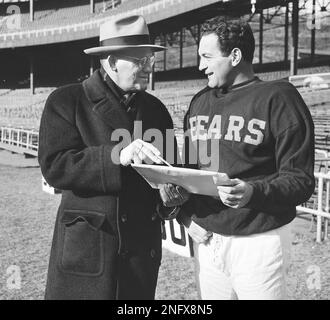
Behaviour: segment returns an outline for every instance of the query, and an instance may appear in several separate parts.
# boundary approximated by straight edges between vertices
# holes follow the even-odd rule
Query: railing
[[[318,73],[314,74],[308,74],[291,76],[289,77],[289,81],[297,88],[301,88],[307,90],[312,90],[329,89],[330,87],[330,73]]]
[[[33,130],[20,129],[16,128],[6,127],[1,127],[0,134],[0,148],[14,152],[18,153],[31,155],[33,156],[37,156],[38,150],[38,132]]]
[[[319,242],[328,239],[328,227],[330,216],[330,209],[329,205],[330,199],[330,172],[326,173],[315,173],[315,176],[317,179],[316,198],[314,200],[314,204],[312,204],[312,208],[307,206],[303,205],[297,207],[297,211],[300,212],[312,214],[314,217],[315,215],[317,220],[316,225],[316,241]]]

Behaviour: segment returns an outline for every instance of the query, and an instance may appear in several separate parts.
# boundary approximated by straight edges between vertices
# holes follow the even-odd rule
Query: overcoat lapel
[[[131,131],[132,127],[131,122],[125,110],[120,104],[119,100],[116,96],[106,85],[103,81],[100,74],[98,70],[93,73],[91,77],[83,81],[83,87],[86,95],[90,103],[93,110],[99,118],[114,129],[122,128]]]
[[[155,128],[157,127],[155,122],[156,120],[154,116],[153,117],[154,111],[153,113],[150,109],[154,107],[154,105],[151,105],[150,102],[145,93],[139,92],[134,97],[132,103],[136,105],[137,107],[137,113],[134,121],[138,121],[142,123],[142,132],[144,132],[148,130],[148,129]],[[135,133],[134,136],[136,136]],[[135,127],[134,130],[135,132]]]

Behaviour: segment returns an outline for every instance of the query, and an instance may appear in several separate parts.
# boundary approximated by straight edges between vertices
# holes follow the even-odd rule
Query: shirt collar
[[[128,105],[132,98],[134,97],[135,93],[127,93],[120,88],[111,78],[107,73],[101,65],[100,72],[101,75],[103,80],[109,88],[116,96],[119,100],[120,104],[124,106],[125,109],[129,108],[128,107]]]

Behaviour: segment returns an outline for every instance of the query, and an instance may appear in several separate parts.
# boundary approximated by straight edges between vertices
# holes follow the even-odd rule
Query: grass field
[[[20,157],[11,155],[0,150],[0,174],[1,178],[0,191],[0,299],[43,299],[49,253],[56,211],[60,199],[59,195],[50,195],[42,192],[40,171],[38,167],[34,167],[36,163],[34,159],[21,161]],[[290,299],[330,299],[330,282],[329,241],[318,245],[315,241],[315,230],[309,231],[309,221],[297,219],[294,226],[293,257],[290,269],[288,286]],[[195,286],[193,260],[189,258],[183,258],[164,249],[156,296],[158,300],[173,299],[198,299]],[[8,284],[11,275],[6,273],[13,264],[20,268],[21,282],[21,289],[9,289]],[[320,289],[317,283],[312,281],[311,275],[317,275],[318,269],[320,273]],[[18,167],[24,162],[24,167]],[[310,288],[314,282],[314,289]]]

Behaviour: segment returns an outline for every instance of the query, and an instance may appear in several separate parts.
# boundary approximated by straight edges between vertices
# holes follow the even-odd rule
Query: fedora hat
[[[100,39],[99,37],[100,46],[89,48],[84,50],[85,54],[98,55],[119,51],[126,49],[141,48],[150,48],[153,52],[158,51],[165,50],[166,47],[151,44],[148,27],[145,20],[142,16],[136,15],[118,19],[112,19],[100,25]]]

